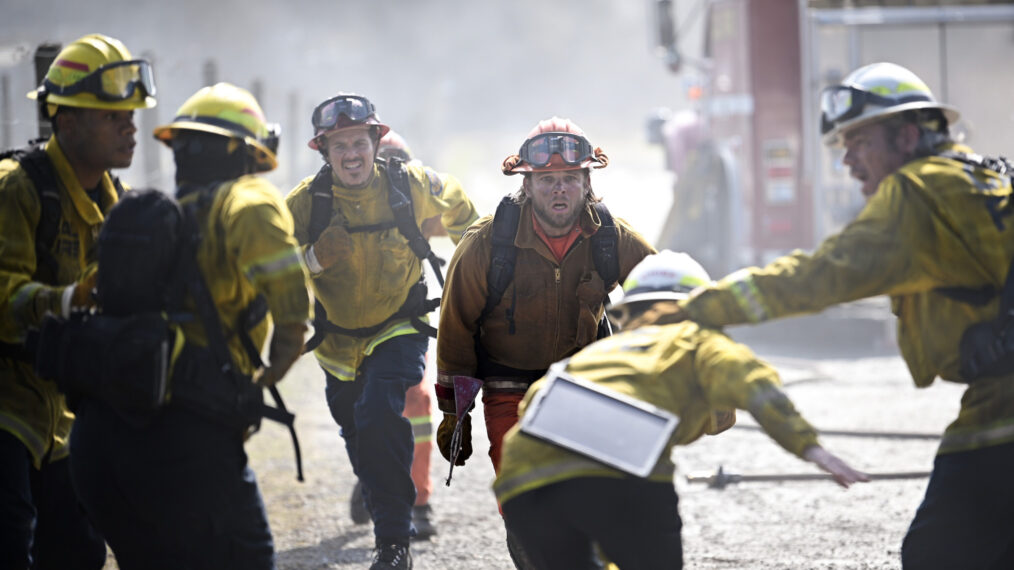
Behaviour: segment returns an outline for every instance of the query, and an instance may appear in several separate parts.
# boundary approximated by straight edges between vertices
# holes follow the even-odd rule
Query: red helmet
[[[386,134],[383,135],[378,144],[378,156],[382,158],[389,156],[397,156],[406,162],[412,160],[412,154],[411,150],[402,136],[393,130],[389,130]]]
[[[553,117],[539,122],[531,131],[517,154],[507,156],[502,165],[502,171],[507,175],[538,171],[561,171],[583,169],[591,167],[602,168],[608,165],[608,158],[600,147],[592,147],[587,140],[582,129],[568,119]]]
[[[328,134],[346,128],[364,126],[377,126],[380,138],[389,132],[390,128],[386,125],[379,121],[373,104],[365,97],[353,94],[341,93],[324,101],[315,108],[311,120],[314,131],[314,137],[307,143],[311,149],[320,150],[319,140]]]

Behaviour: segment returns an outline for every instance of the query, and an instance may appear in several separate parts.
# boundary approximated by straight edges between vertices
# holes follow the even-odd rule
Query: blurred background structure
[[[250,89],[260,100],[270,121],[281,123],[280,168],[269,176],[284,193],[319,167],[321,158],[304,144],[310,135],[309,116],[316,103],[340,90],[365,94],[375,102],[381,117],[404,135],[423,162],[460,177],[482,213],[491,212],[500,196],[516,189],[518,180],[500,175],[499,166],[536,122],[553,114],[574,119],[612,158],[609,168],[595,173],[592,184],[616,212],[661,246],[690,251],[716,276],[745,264],[760,263],[794,248],[811,248],[853,216],[863,203],[838,154],[825,150],[818,137],[818,91],[863,64],[886,59],[904,65],[926,80],[938,98],[960,108],[965,119],[956,127],[981,154],[1014,156],[1014,1],[966,0],[519,0],[499,2],[379,0],[199,1],[35,0],[8,3],[0,28],[0,147],[18,146],[36,135],[35,108],[23,95],[35,86],[34,53],[41,42],[66,43],[92,31],[112,35],[155,64],[159,107],[137,115],[139,144],[133,166],[120,174],[128,184],[172,190],[171,154],[148,136],[154,126],[169,121],[181,102],[202,85],[225,80]]]

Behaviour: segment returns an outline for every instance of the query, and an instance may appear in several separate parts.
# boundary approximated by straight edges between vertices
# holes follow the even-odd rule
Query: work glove
[[[257,384],[264,388],[271,387],[281,380],[285,374],[302,353],[304,337],[307,327],[304,322],[277,324],[276,323],[270,344],[269,363],[261,372],[256,380]]]
[[[733,408],[721,408],[712,410],[710,414],[709,424],[705,432],[708,435],[716,435],[729,429],[735,425],[736,421],[736,410]]]
[[[451,448],[452,437],[458,419],[456,415],[445,413],[437,431],[437,443],[442,456],[449,462],[452,460],[453,451]],[[461,449],[454,465],[463,466],[472,453],[470,415],[466,414],[463,421],[461,437]]]
[[[867,482],[871,479],[867,474],[854,469],[843,460],[827,451],[819,445],[811,445],[804,450],[803,455],[804,459],[815,464],[821,469],[829,473],[837,484],[845,488],[856,482]]]
[[[80,280],[73,285],[74,289],[71,295],[70,307],[73,309],[82,309],[96,307],[97,303],[93,292],[96,286],[98,273],[96,265],[92,265],[85,273]]]
[[[352,250],[352,243],[350,234],[341,225],[331,225],[326,228],[315,243],[305,251],[306,264],[312,274],[318,274],[341,261],[347,260]]]

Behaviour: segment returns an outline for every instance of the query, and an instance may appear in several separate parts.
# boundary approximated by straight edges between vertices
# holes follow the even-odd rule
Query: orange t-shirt
[[[533,224],[536,234],[544,241],[551,251],[558,262],[562,261],[563,257],[582,232],[580,224],[575,223],[570,232],[558,237],[552,237],[547,235],[536,218],[533,210],[532,212]]]

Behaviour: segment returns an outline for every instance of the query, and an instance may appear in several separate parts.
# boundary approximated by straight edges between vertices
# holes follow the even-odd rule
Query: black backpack
[[[175,281],[179,268],[182,238],[182,212],[177,202],[158,190],[138,190],[126,194],[111,211],[100,232],[98,242],[98,262],[100,269],[97,282],[97,300],[105,315],[119,316],[176,309],[180,301],[178,285]]]
[[[209,356],[185,365],[208,374],[175,374],[171,401],[230,428],[257,427],[262,417],[288,425],[295,447],[299,480],[303,480],[299,447],[293,424],[295,416],[287,411],[276,387],[268,388],[278,408],[264,405],[262,390],[236,370],[214,300],[197,265],[196,253],[202,237],[197,220],[199,211],[209,208],[220,182],[192,190],[200,195],[185,206],[158,190],[139,190],[126,193],[108,214],[98,239],[98,280],[96,289],[100,312],[74,314],[69,320],[48,316],[41,330],[36,368],[41,377],[54,379],[70,399],[91,395],[106,402],[127,421],[138,426],[146,425],[166,401],[168,363],[173,345],[171,323],[198,318],[207,334]],[[264,366],[248,332],[266,315],[266,302],[260,297],[244,311],[235,327],[254,366]],[[196,316],[182,311],[186,293],[195,301]],[[183,354],[202,350],[186,345]],[[221,377],[221,382],[207,382],[207,376]]]

